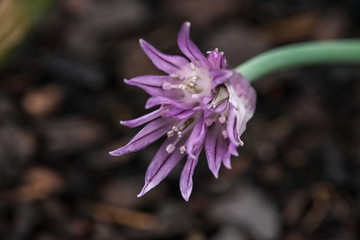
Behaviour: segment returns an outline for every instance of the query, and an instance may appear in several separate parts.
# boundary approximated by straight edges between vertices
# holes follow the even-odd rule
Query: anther
[[[175,149],[175,145],[173,144],[169,144],[168,146],[167,144],[166,150],[168,153],[172,153]]]
[[[193,62],[190,62],[190,66],[192,71],[195,71],[196,69],[196,67]]]
[[[179,88],[184,90],[185,88],[186,90],[186,85],[182,84],[181,85],[180,83]]]
[[[224,123],[226,122],[226,117],[224,116],[220,116],[218,119],[219,122],[223,124]]]
[[[170,130],[172,131],[168,131],[167,133],[167,137],[172,137],[174,135],[174,131]]]
[[[182,136],[182,132],[180,131],[178,131],[177,134],[180,139]]]
[[[186,147],[185,146],[181,146],[180,149],[180,153],[183,154],[186,152]]]

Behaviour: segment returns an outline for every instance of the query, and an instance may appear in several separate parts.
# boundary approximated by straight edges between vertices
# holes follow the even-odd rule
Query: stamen
[[[228,136],[227,130],[222,130],[222,134],[225,140],[226,138],[227,140]]]
[[[172,84],[167,82],[164,82],[162,86],[163,89],[166,90],[172,89]]]
[[[174,131],[170,130],[172,131],[168,131],[167,133],[167,137],[172,137],[174,135]]]
[[[218,121],[222,124],[226,122],[226,117],[224,116],[220,116],[218,119]]]
[[[182,132],[180,131],[178,131],[177,134],[180,139],[182,136]]]
[[[196,67],[194,63],[192,62],[190,62],[190,66],[192,71],[195,71],[196,69]]]
[[[186,85],[182,84],[181,85],[180,83],[179,88],[185,90],[186,89]]]
[[[176,78],[180,78],[182,76],[175,74],[170,74],[171,77]]]
[[[175,149],[175,145],[173,144],[169,144],[168,146],[167,144],[166,150],[168,153],[172,153]]]
[[[183,154],[186,152],[186,147],[184,145],[180,147],[180,153]]]

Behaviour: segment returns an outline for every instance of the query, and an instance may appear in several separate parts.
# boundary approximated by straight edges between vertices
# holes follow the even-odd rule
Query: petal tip
[[[114,156],[119,156],[118,152],[117,154],[115,149],[114,151],[110,151],[109,154],[109,155]]]
[[[182,196],[186,202],[188,202],[191,194],[191,191],[189,194],[185,193],[182,193]]]

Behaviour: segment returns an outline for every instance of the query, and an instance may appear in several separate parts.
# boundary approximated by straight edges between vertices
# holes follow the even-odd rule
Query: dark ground
[[[64,0],[54,8],[17,50],[2,73],[0,86],[0,239],[20,240],[91,239],[126,239],[249,240],[300,240],[309,239],[360,240],[360,71],[358,66],[346,66],[310,67],[280,72],[257,81],[254,85],[258,93],[257,111],[244,135],[245,146],[240,151],[240,156],[232,159],[233,170],[221,169],[219,180],[214,179],[202,158],[195,172],[193,193],[188,203],[181,198],[178,185],[180,166],[160,185],[141,198],[136,197],[143,184],[145,171],[161,141],[140,152],[120,157],[111,157],[106,153],[125,144],[139,129],[129,129],[118,124],[119,120],[134,118],[145,113],[143,107],[148,96],[141,90],[124,84],[122,79],[139,75],[159,73],[142,52],[137,40],[142,37],[166,53],[177,54],[176,37],[181,24],[187,20],[192,21],[192,38],[204,52],[216,47],[225,52],[231,65],[235,66],[258,53],[277,46],[302,41],[360,37],[360,2],[356,0],[335,1],[243,0],[126,1]]]

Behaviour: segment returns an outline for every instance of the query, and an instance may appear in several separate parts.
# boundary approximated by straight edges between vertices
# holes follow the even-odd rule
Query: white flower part
[[[243,145],[243,143],[240,138],[240,137],[245,130],[246,128],[246,121],[247,123],[249,117],[248,116],[245,106],[242,99],[236,94],[235,89],[227,84],[225,84],[229,93],[229,102],[236,110],[235,117],[236,115],[236,129],[238,140],[240,145]]]

